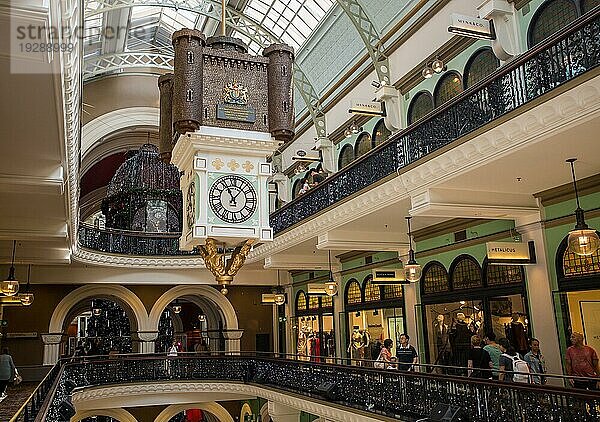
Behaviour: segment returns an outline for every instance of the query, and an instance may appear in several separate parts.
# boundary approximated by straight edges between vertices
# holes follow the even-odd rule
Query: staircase
[[[0,403],[0,422],[8,422],[12,417],[26,401],[38,384],[34,382],[24,382],[17,386],[8,385],[7,391],[8,397],[1,402]]]

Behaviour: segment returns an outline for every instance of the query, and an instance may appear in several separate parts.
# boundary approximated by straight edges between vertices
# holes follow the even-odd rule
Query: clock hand
[[[234,196],[232,192],[230,187],[228,187],[226,188],[230,196],[230,205],[235,206],[237,206],[236,201],[237,200],[235,200],[237,196]]]

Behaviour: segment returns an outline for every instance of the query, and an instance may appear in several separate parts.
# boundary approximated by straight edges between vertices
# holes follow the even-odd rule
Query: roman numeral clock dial
[[[243,177],[235,175],[226,175],[216,180],[211,187],[209,193],[209,198],[210,206],[215,215],[225,222],[233,224],[238,224],[246,221],[253,215],[257,207],[257,193],[250,181]]]

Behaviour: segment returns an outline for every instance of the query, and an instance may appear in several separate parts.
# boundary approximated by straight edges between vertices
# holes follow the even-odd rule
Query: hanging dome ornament
[[[16,239],[13,242],[13,249],[11,265],[7,279],[2,282],[0,286],[0,290],[4,295],[9,296],[13,296],[17,294],[19,290],[19,283],[15,276],[15,269],[14,264],[16,245]]]

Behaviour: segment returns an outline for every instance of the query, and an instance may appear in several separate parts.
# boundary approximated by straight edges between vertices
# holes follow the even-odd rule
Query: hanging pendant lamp
[[[30,281],[31,265],[28,265],[28,270],[27,283],[25,288],[25,292],[20,294],[19,297],[20,301],[23,306],[29,306],[33,303],[34,299],[34,294],[30,290]]]
[[[326,294],[331,297],[336,295],[338,291],[338,286],[333,276],[331,261],[331,252],[329,249],[328,253],[329,271],[329,278],[327,282],[325,284],[326,290]]]
[[[9,296],[13,296],[17,294],[19,290],[19,283],[15,277],[15,269],[14,264],[16,245],[16,239],[13,242],[13,248],[11,266],[9,270],[9,274],[7,278],[2,282],[0,286],[0,290],[4,295]]]
[[[597,230],[590,229],[585,222],[583,209],[580,206],[577,187],[574,166],[574,162],[578,159],[574,158],[571,158],[565,161],[570,163],[574,190],[576,198],[577,209],[575,210],[576,222],[574,229],[569,232],[568,241],[568,247],[570,251],[580,256],[589,256],[594,254],[600,246],[600,239],[596,231]]]
[[[285,294],[282,290],[280,286],[280,274],[278,269],[277,272],[277,277],[278,281],[276,293],[274,295],[274,303],[279,306],[285,304],[286,298],[285,299]]]
[[[416,262],[415,257],[415,253],[412,247],[412,239],[411,226],[410,221],[412,217],[406,217],[408,226],[409,246],[409,259],[407,263],[404,267],[406,280],[413,282],[417,282],[421,278],[422,270],[421,266]]]

